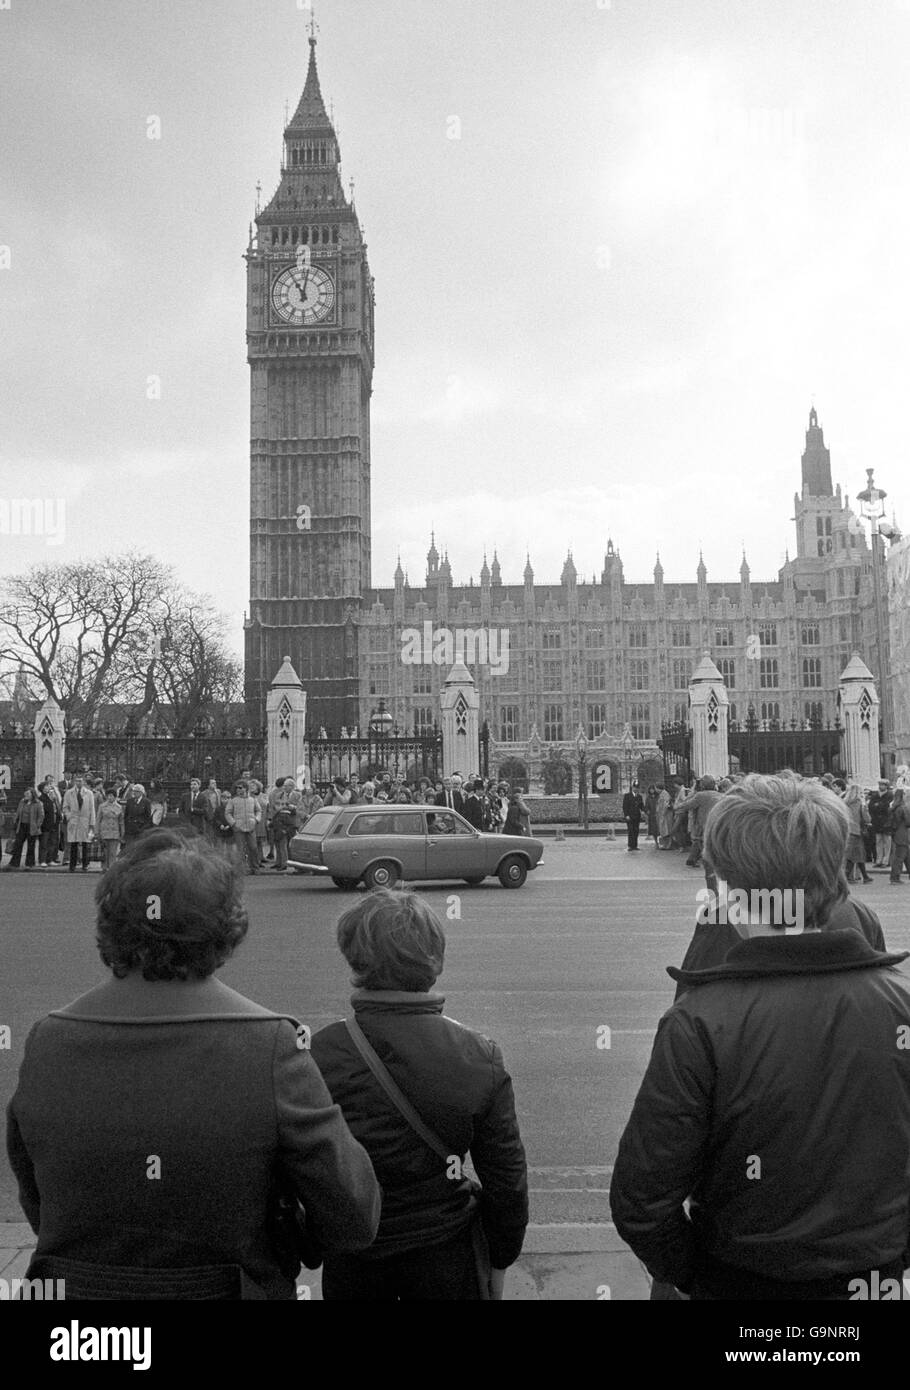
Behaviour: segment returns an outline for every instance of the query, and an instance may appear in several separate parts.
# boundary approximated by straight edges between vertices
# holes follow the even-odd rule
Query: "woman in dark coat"
[[[330,1250],[369,1245],[379,1222],[380,1194],[368,1156],[352,1136],[301,1039],[298,1024],[241,996],[213,976],[246,935],[248,923],[234,869],[205,843],[168,830],[147,831],[104,875],[98,889],[98,944],[111,978],[37,1023],[27,1039],[17,1090],[9,1106],[7,1146],[23,1209],[39,1240],[28,1277],[64,1279],[68,1298],[134,1295],[149,1298],[294,1298],[296,1270],[283,1262],[272,1224],[279,1186],[303,1201],[314,1237]]]
[[[449,1154],[441,1157],[409,1124],[386,1093],[343,1022],[332,1024],[312,1037],[312,1054],[353,1132],[370,1155],[383,1191],[383,1214],[375,1244],[356,1255],[326,1255],[322,1293],[326,1300],[472,1300],[501,1297],[505,1269],[519,1257],[528,1218],[527,1168],[516,1117],[511,1080],[497,1044],[443,1015],[445,999],[432,988],[443,967],[445,937],[438,916],[415,893],[379,890],[365,896],[339,920],[338,940],[357,987],[351,999],[356,1022],[399,1090]],[[480,1274],[475,1242],[482,1226],[492,1266]],[[463,1166],[467,1152],[484,1187],[478,1204]]]
[[[648,788],[646,798],[647,830],[648,837],[656,842],[658,838],[658,823],[657,808],[659,792],[656,786],[652,783]]]

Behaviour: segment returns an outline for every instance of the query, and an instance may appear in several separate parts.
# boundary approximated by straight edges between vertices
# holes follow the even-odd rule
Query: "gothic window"
[[[305,226],[301,228],[301,240],[303,244],[307,244],[309,241],[309,228]]]
[[[433,724],[433,710],[429,707],[417,707],[414,711],[414,724],[415,730],[419,733],[428,733],[432,730]]]
[[[869,729],[870,727],[873,705],[868,690],[864,689],[859,704],[860,721],[862,729]]]
[[[563,685],[563,670],[561,661],[543,661],[543,691],[553,692],[561,690]]]
[[[672,666],[673,676],[673,687],[676,689],[687,689],[691,677],[691,673],[692,667],[691,660],[687,658],[673,658]]]
[[[282,227],[281,232],[281,239],[282,245],[288,244],[289,240],[289,231],[288,227]]]
[[[732,628],[729,626],[720,626],[715,629],[715,645],[719,647],[729,647],[733,646],[734,641]]]
[[[587,688],[592,691],[606,690],[606,667],[604,662],[592,661],[586,662]]]
[[[780,721],[780,703],[776,701],[766,702],[761,703],[761,717],[762,721],[772,723]]]
[[[716,694],[712,689],[706,707],[708,732],[717,732],[719,723],[719,704]]]
[[[632,659],[629,663],[629,688],[634,691],[643,691],[649,689],[649,662],[644,659]]]
[[[762,647],[778,645],[777,622],[760,622],[758,626],[758,632],[760,643]]]
[[[628,630],[628,644],[630,648],[646,648],[648,644],[648,634],[646,626],[641,624],[632,624]]]
[[[736,722],[737,716],[736,712],[737,708],[735,702],[731,702],[729,706],[728,715],[731,722]]]
[[[822,683],[821,674],[821,658],[804,658],[802,662],[802,684],[804,688],[820,688]]]
[[[650,705],[643,703],[635,703],[630,706],[630,724],[633,737],[640,740],[650,739],[651,735],[650,712]]]
[[[272,227],[271,232],[271,237],[272,245],[277,245],[279,241],[279,229],[276,227]]]
[[[466,735],[467,731],[468,715],[468,709],[465,698],[460,694],[454,708],[454,718],[456,734]]]
[[[286,697],[282,701],[278,711],[278,727],[279,737],[283,739],[289,739],[292,712],[290,704]]]
[[[607,722],[607,707],[605,703],[596,703],[587,705],[588,738],[596,739],[606,732]]]
[[[806,702],[804,706],[804,714],[805,720],[808,724],[821,726],[823,722],[822,704],[819,702]]]
[[[558,631],[548,630],[543,633],[542,645],[544,650],[560,650],[562,645],[562,634]]]
[[[332,227],[332,243],[337,244],[339,240],[339,227],[336,225]]]
[[[801,641],[803,645],[819,645],[820,641],[820,629],[818,623],[803,623],[801,629]]]
[[[382,695],[384,696],[388,694],[388,677],[387,672],[383,669],[378,667],[370,668],[369,677],[369,695]]]
[[[544,741],[551,742],[561,741],[564,737],[563,728],[563,710],[560,704],[546,704],[544,708]]]
[[[328,244],[330,239],[330,232],[328,226],[323,226],[321,230],[321,238],[322,244]]]
[[[673,707],[673,722],[678,723],[688,723],[688,702],[676,702]]]
[[[735,659],[726,657],[720,659],[717,664],[721,675],[727,688],[732,690],[736,685],[736,676]]]
[[[291,244],[294,245],[298,244],[300,230],[298,226],[294,226],[291,230]]]
[[[413,669],[413,693],[421,695],[430,694],[432,689],[431,680],[431,672],[429,666],[415,666]]]
[[[672,623],[670,632],[671,645],[675,647],[687,647],[691,645],[690,626],[688,623]]]
[[[512,742],[517,741],[519,734],[519,708],[515,705],[505,705],[500,707],[500,742]]]
[[[760,689],[779,689],[779,664],[777,658],[761,658],[759,665]]]
[[[603,647],[604,643],[604,630],[600,626],[586,629],[585,636],[585,646],[589,649],[594,649]]]

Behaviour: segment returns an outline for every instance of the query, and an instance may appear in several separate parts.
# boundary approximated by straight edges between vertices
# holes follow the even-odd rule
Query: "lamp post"
[[[884,534],[892,539],[900,533],[884,521],[886,492],[874,485],[874,469],[867,468],[867,487],[857,495],[863,518],[870,523],[876,638],[876,653],[875,672],[880,700],[882,741],[887,744],[893,738],[893,724],[890,682],[890,647],[883,600],[882,572],[884,561]]]
[[[575,742],[578,759],[578,786],[579,822],[587,832],[589,823],[588,816],[587,750],[588,746],[588,740],[580,724]]]
[[[394,723],[392,714],[386,710],[384,698],[380,698],[378,707],[371,711],[369,723],[369,730],[375,742],[376,757],[375,761],[377,765],[376,769],[371,769],[371,776],[373,770],[379,770],[383,745],[391,730]]]

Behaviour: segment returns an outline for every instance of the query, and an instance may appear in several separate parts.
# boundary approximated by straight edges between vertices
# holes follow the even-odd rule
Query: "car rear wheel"
[[[336,887],[342,890],[349,891],[353,890],[356,886],[358,880],[351,878],[343,878],[333,876],[332,881]]]
[[[483,876],[473,876],[466,878],[464,880],[467,885],[473,887],[479,886],[483,881]]]
[[[398,867],[391,861],[381,861],[369,867],[364,876],[364,881],[368,889],[389,888],[394,888],[399,879]]]
[[[499,881],[504,888],[514,889],[522,886],[526,880],[528,870],[525,862],[520,856],[512,855],[503,860],[498,869]]]

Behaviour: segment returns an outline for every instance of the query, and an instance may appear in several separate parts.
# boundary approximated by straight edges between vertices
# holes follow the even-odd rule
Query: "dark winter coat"
[[[685,982],[692,972],[707,970],[723,963],[729,951],[744,940],[734,925],[706,921],[697,925],[692,939],[687,949],[679,973],[675,1000],[679,999],[687,987]],[[885,953],[887,947],[878,915],[861,900],[848,897],[845,901],[836,905],[824,926],[824,931],[838,931],[851,928],[860,932],[874,950]]]
[[[8,1109],[7,1147],[25,1215],[38,1236],[37,1253],[110,1266],[171,1268],[238,1264],[270,1298],[294,1298],[293,1282],[280,1272],[268,1229],[268,1200],[273,1182],[280,1174],[304,1202],[319,1237],[333,1249],[353,1249],[369,1244],[378,1224],[380,1193],[367,1155],[351,1135],[307,1051],[299,1047],[295,1024],[248,1000],[214,978],[192,982],[147,982],[132,977],[104,984],[37,1023],[27,1038],[18,1086]]]
[[[904,1257],[910,1223],[910,1051],[899,1048],[900,1030],[910,1024],[910,982],[896,967],[909,953],[876,953],[855,929],[740,941],[722,964],[703,972],[668,971],[688,988],[661,1021],[648,1068],[619,1147],[610,1193],[617,1231],[656,1278],[701,1296],[733,1297],[757,1277],[806,1284],[880,1267]]]
[[[478,831],[483,829],[483,804],[477,796],[472,794],[465,797],[462,812],[463,817]]]
[[[125,839],[129,839],[137,836],[152,825],[152,808],[149,799],[144,796],[137,798],[130,796],[124,801],[124,829]]]
[[[622,803],[622,812],[624,819],[639,824],[645,813],[644,801],[640,793],[634,793],[630,791],[624,795]]]
[[[512,1084],[497,1043],[443,1015],[444,997],[435,993],[357,990],[351,998],[356,1018],[367,1038],[405,1096],[460,1163],[468,1151],[483,1188],[482,1215],[494,1268],[505,1268],[518,1259],[528,1219],[527,1168],[515,1111]],[[312,1054],[334,1099],[341,1107],[351,1131],[369,1153],[383,1192],[383,1212],[375,1246],[361,1258],[441,1244],[457,1235],[472,1220],[471,1189],[468,1179],[447,1174],[446,1165],[405,1122],[361,1057],[343,1022],[330,1025],[312,1037]]]

